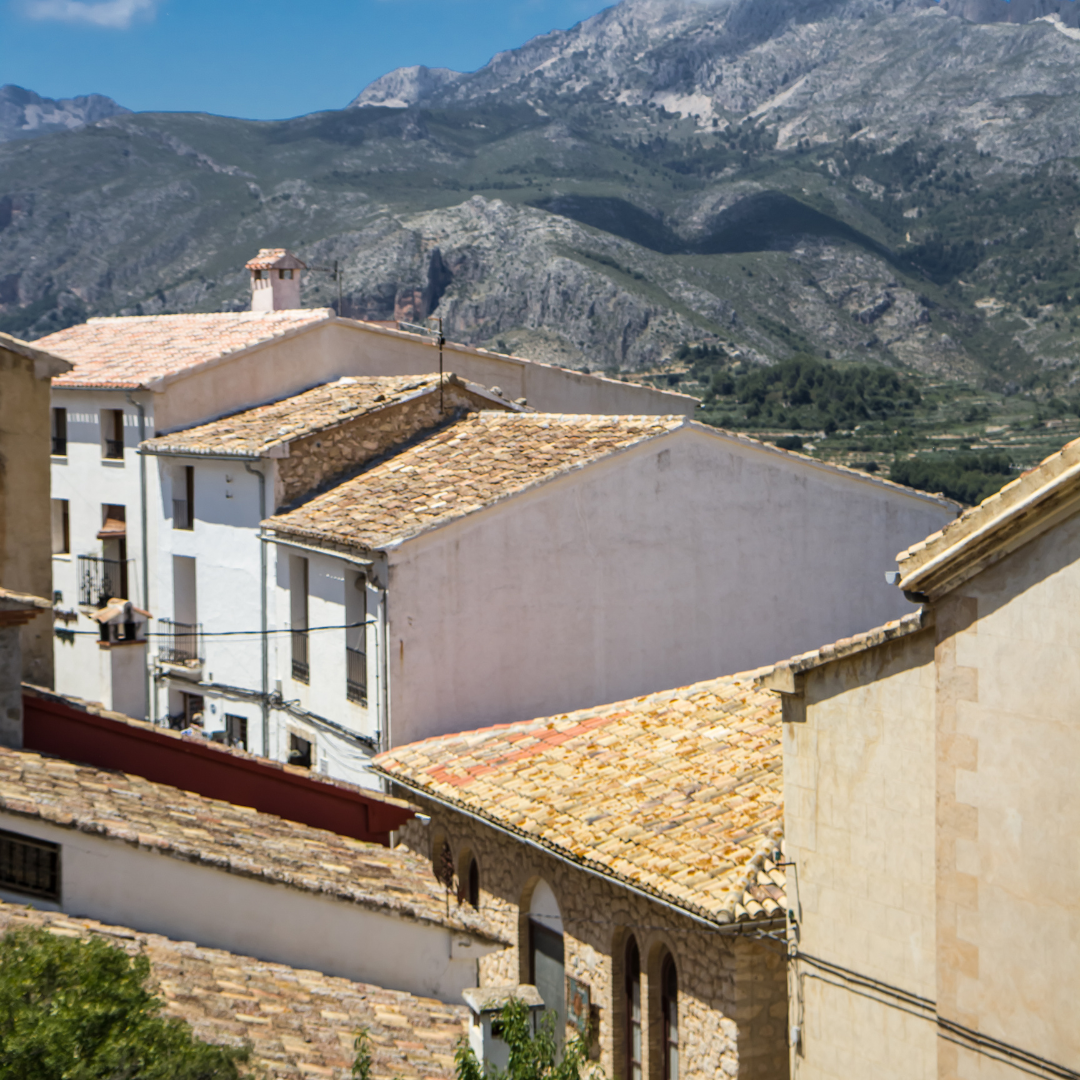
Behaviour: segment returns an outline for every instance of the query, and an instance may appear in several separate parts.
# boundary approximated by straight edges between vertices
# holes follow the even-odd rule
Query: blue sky
[[[372,79],[399,66],[417,63],[473,71],[496,53],[552,29],[568,27],[609,5],[614,0],[0,0],[0,84],[13,83],[53,98],[100,92],[135,110],[200,111],[267,120],[344,106]]]

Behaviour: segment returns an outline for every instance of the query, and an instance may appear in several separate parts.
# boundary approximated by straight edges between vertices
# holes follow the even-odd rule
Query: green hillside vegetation
[[[939,381],[870,364],[839,364],[801,353],[769,367],[746,363],[732,344],[682,344],[666,370],[647,376],[643,382],[700,396],[699,420],[729,430],[742,431],[781,447],[884,476],[899,483],[944,495],[968,506],[982,500],[1072,438],[1080,437],[1080,396],[1001,394],[961,382]]]

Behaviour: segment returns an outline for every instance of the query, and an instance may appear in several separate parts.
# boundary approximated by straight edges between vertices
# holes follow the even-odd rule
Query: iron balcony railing
[[[66,436],[52,435],[52,448],[51,452],[53,456],[67,456],[67,440]]]
[[[173,529],[189,530],[193,529],[192,509],[191,504],[187,499],[183,500],[173,499]]]
[[[124,456],[124,441],[115,439],[105,439],[105,457],[108,459],[122,459]]]
[[[305,683],[309,682],[309,669],[308,636],[306,630],[292,630],[291,635],[292,657],[292,676],[294,680]]]
[[[158,622],[159,646],[159,657],[163,662],[175,664],[186,664],[201,663],[204,659],[202,647],[203,643],[201,624],[187,624],[164,618]]]
[[[110,560],[95,556],[78,556],[77,564],[79,603],[87,606],[104,607],[112,597],[126,598],[126,563],[116,560]]]
[[[366,656],[364,652],[347,647],[346,651],[347,671],[347,683],[346,688],[348,700],[361,704],[367,704],[367,677]]]

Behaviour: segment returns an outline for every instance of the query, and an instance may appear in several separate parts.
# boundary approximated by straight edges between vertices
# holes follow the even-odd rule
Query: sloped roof
[[[1080,443],[1080,439],[1071,442],[1041,463],[961,515],[942,529],[897,555],[901,575],[900,588],[936,599],[1040,534],[1056,522],[1080,511]]]
[[[70,370],[72,365],[66,360],[52,354],[11,335],[0,332],[0,349],[4,349],[22,356],[35,362],[35,377],[42,378],[59,375]]]
[[[489,937],[493,936],[479,916],[455,909],[447,917],[444,891],[427,861],[400,849],[389,849],[127,774],[73,763],[27,751],[0,748],[0,810],[124,842],[162,854],[222,870],[352,902],[393,915],[454,927]]]
[[[146,440],[140,447],[152,453],[213,453],[252,457],[266,454],[271,448],[344,423],[368,413],[392,406],[424,392],[432,392],[439,387],[439,375],[432,374],[394,377],[345,377],[273,403],[245,410],[205,424]]]
[[[456,1041],[464,1033],[467,1014],[465,1007],[248,957],[56,912],[48,912],[0,901],[0,933],[23,928],[43,928],[54,934],[80,938],[99,937],[133,955],[145,955],[150,962],[152,987],[164,1002],[163,1016],[189,1022],[196,1036],[211,1043],[252,1046],[251,1065],[262,1067],[273,1080],[350,1080],[355,1035],[362,1029],[368,1030],[375,1078],[414,1080],[454,1077],[453,1054]]]
[[[372,548],[404,540],[640,443],[661,436],[689,423],[683,416],[613,416],[481,412],[464,418],[292,511],[269,518],[264,526],[277,532]]]
[[[62,330],[40,340],[37,345],[74,364],[73,370],[52,380],[56,388],[120,388],[133,389],[215,359],[333,318],[332,310],[324,308],[256,312],[240,312],[91,318],[85,323]]]
[[[285,248],[264,248],[259,250],[258,255],[247,262],[244,267],[251,270],[276,269],[307,269],[305,264]]]
[[[546,847],[568,861],[640,889],[716,923],[775,918],[784,914],[784,876],[769,858],[778,845],[783,823],[782,736],[779,698],[754,684],[761,671],[735,675],[599,708],[429,739],[387,751],[374,759],[378,769],[413,792],[469,812]]]

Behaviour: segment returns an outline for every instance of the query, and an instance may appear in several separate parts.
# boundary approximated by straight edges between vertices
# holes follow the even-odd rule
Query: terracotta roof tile
[[[783,879],[770,857],[779,844],[783,820],[780,699],[754,684],[761,671],[735,675],[600,708],[430,739],[391,750],[375,758],[378,768],[415,791],[462,808],[529,837],[570,858],[715,921],[728,922],[741,917],[775,918],[784,912]]]
[[[399,916],[460,928],[491,938],[486,922],[470,913],[453,909],[447,917],[444,890],[435,879],[428,861],[401,849],[389,849],[127,774],[82,765],[26,751],[0,748],[0,809],[106,837],[126,840],[158,853],[350,901]]]
[[[278,532],[349,543],[368,548],[403,540],[639,443],[665,434],[689,422],[682,416],[609,416],[480,412],[459,421],[290,512],[270,518],[265,525]]]
[[[347,422],[361,416],[399,403],[420,393],[437,389],[440,377],[433,375],[387,377],[345,377],[273,403],[238,412],[230,416],[191,428],[148,440],[141,445],[152,452],[208,453],[253,456],[265,454],[273,447]]]
[[[252,1046],[251,1064],[274,1080],[304,1080],[316,1075],[348,1080],[354,1056],[352,1042],[359,1029],[368,1029],[375,1078],[452,1078],[454,1046],[465,1030],[467,1008],[278,964],[86,919],[0,902],[0,933],[24,927],[42,927],[62,936],[100,936],[132,955],[144,954],[150,961],[152,983],[164,1003],[163,1016],[188,1021],[197,1037],[213,1043]]]
[[[52,380],[53,387],[88,387],[133,388],[334,317],[330,309],[316,308],[261,312],[216,313],[95,318],[43,338],[35,344],[74,364],[73,370]]]

